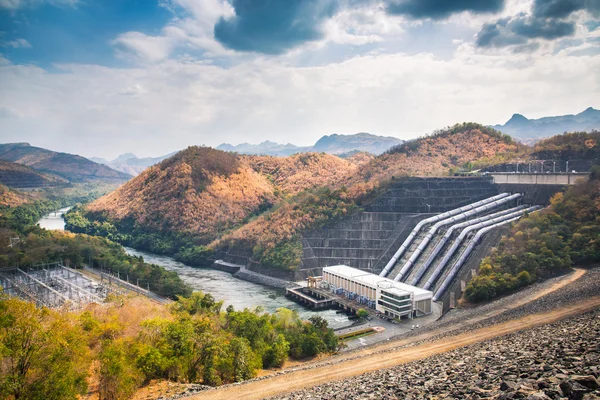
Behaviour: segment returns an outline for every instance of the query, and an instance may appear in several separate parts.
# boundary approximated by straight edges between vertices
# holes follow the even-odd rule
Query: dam
[[[301,266],[293,272],[265,268],[252,260],[249,254],[229,252],[222,257],[225,261],[243,265],[250,270],[284,279],[296,281],[323,275],[323,267],[344,265],[400,283],[432,291],[434,301],[442,303],[444,309],[452,308],[465,289],[467,283],[477,272],[480,262],[508,230],[512,222],[547,205],[552,195],[578,180],[587,177],[585,173],[539,174],[518,174],[509,172],[483,174],[479,176],[455,177],[411,177],[394,180],[384,191],[360,212],[303,234]]]

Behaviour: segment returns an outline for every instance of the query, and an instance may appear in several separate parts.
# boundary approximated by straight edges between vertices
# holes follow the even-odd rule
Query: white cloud
[[[217,145],[222,142],[259,142],[267,139],[308,145],[324,134],[365,131],[407,138],[462,121],[475,121],[488,124],[504,122],[516,111],[530,117],[580,112],[589,106],[599,107],[600,82],[592,71],[600,71],[600,55],[569,57],[566,53],[530,55],[481,54],[470,44],[462,43],[451,61],[440,59],[431,54],[374,54],[318,67],[294,67],[277,58],[259,58],[228,69],[195,61],[167,60],[135,68],[121,69],[87,65],[61,65],[61,73],[50,73],[38,67],[10,64],[0,65],[0,107],[12,111],[0,117],[3,128],[2,141],[26,140],[39,145],[55,148],[58,140],[63,149],[71,152],[112,157],[125,151],[134,151],[142,155],[158,155],[196,144]]]
[[[166,59],[177,49],[185,49],[204,52],[206,56],[225,55],[233,55],[234,52],[224,49],[214,38],[213,31],[215,23],[222,17],[229,17],[235,14],[230,4],[224,0],[164,0],[159,3],[173,12],[174,17],[163,30],[160,36],[152,36],[137,32],[127,32],[120,35],[113,41],[118,56],[142,63],[148,62],[153,63]]]
[[[169,35],[170,29],[165,29],[165,35],[161,36],[151,36],[138,32],[129,32],[119,35],[113,42],[117,49],[117,56],[141,62],[156,62],[161,61],[169,57],[175,46],[177,41],[177,36],[173,37]]]
[[[365,2],[357,7],[343,8],[335,15],[324,24],[325,37],[324,41],[345,44],[363,45],[362,44],[384,41],[384,36],[388,38],[404,33],[401,24],[401,18],[387,15],[381,4],[369,2]]]
[[[0,8],[11,10],[15,10],[26,7],[34,7],[39,5],[43,3],[47,3],[56,6],[61,7],[65,6],[72,7],[76,6],[81,0],[0,0]]]
[[[0,43],[0,47],[23,48],[32,48],[31,44],[26,40],[22,38],[21,38],[16,39],[11,41]]]

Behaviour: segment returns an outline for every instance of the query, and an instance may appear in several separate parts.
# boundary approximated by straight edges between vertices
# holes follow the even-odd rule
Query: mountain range
[[[342,158],[324,153],[305,153],[284,157],[245,155],[203,147],[190,147],[148,169],[113,192],[88,205],[86,210],[90,218],[100,215],[118,226],[127,226],[158,234],[163,239],[172,235],[191,235],[196,245],[203,244],[214,250],[230,247],[253,253],[255,258],[269,265],[292,268],[296,263],[299,235],[310,228],[355,211],[361,200],[376,192],[379,186],[403,176],[433,176],[447,174],[449,170],[476,160],[491,160],[502,155],[515,153],[522,146],[509,137],[489,128],[476,124],[460,124],[435,134],[398,145],[383,154],[356,162],[356,157]],[[292,258],[279,259],[276,253],[282,250]]]
[[[269,141],[265,141],[259,144],[255,144],[243,143],[235,146],[227,143],[217,146],[218,150],[234,152],[242,154],[256,155],[287,156],[298,153],[315,152],[322,152],[335,155],[341,155],[358,151],[366,152],[378,155],[384,152],[394,146],[403,143],[403,140],[393,137],[380,136],[362,132],[351,135],[340,135],[338,134],[326,135],[321,138],[312,146],[297,146],[290,143],[284,144]]]
[[[529,119],[520,114],[515,114],[503,125],[495,125],[493,128],[502,132],[510,135],[527,143],[543,138],[566,132],[570,132],[600,130],[600,111],[590,107],[584,111],[575,115],[554,116],[537,119]]]
[[[32,146],[28,143],[10,143],[6,144],[0,144],[0,160],[18,164],[26,166],[39,173],[53,176],[53,178],[43,178],[52,181],[73,182],[103,181],[104,182],[123,182],[130,179],[131,175],[112,169],[105,165],[99,164],[78,155],[52,151],[50,150]],[[33,179],[33,175],[29,171],[29,176]],[[16,167],[12,166],[12,169],[16,171]],[[26,173],[22,169],[19,173]]]
[[[101,158],[95,157],[91,157],[90,160],[108,166],[113,169],[135,176],[142,172],[147,168],[158,163],[163,160],[177,153],[175,152],[159,157],[148,157],[138,158],[135,154],[127,153],[121,155],[111,161]]]

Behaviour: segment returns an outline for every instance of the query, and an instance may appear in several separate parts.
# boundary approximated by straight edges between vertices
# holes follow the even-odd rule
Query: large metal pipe
[[[394,255],[381,272],[379,276],[386,277],[389,273],[397,261],[408,248],[423,226],[430,223],[434,223],[438,221],[483,205],[508,196],[510,193],[502,193],[502,194],[488,198],[466,206],[452,210],[420,221],[411,232]]]
[[[434,249],[426,261],[421,267],[413,279],[410,284],[416,286],[428,269],[455,231],[470,225],[482,222],[505,215],[521,210],[528,206],[522,205],[520,206],[490,214],[474,219],[469,220],[452,226],[447,230],[443,237],[439,240]]]
[[[437,301],[445,292],[460,269],[469,256],[476,245],[484,234],[503,225],[509,224],[521,218],[521,216],[519,216],[484,228],[478,231],[460,257],[455,263],[447,276],[444,280],[439,288],[436,292],[433,298],[433,301]],[[537,210],[541,207],[532,207]]]
[[[524,210],[517,211],[507,215],[495,218],[469,226],[462,230],[460,234],[438,265],[423,287],[424,289],[428,290],[434,283],[445,268],[445,267],[469,233],[480,229],[515,217],[519,217],[528,212],[535,211],[538,207],[531,207]]]
[[[494,208],[499,207],[523,196],[519,193],[517,193],[478,207],[452,217],[440,221],[432,226],[425,237],[421,241],[419,245],[415,250],[394,279],[395,281],[399,281],[404,278],[427,247],[439,228],[450,224],[454,222],[458,222],[481,213],[486,212]]]

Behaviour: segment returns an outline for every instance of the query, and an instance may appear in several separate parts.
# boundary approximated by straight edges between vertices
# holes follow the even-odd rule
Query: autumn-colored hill
[[[254,252],[254,256],[262,262],[271,266],[289,267],[299,260],[301,249],[298,240],[301,233],[336,218],[350,214],[356,210],[358,205],[369,200],[379,187],[386,184],[392,177],[407,176],[447,175],[452,168],[476,161],[490,162],[512,156],[524,147],[511,138],[492,129],[476,124],[460,124],[425,137],[408,142],[391,149],[386,153],[358,166],[355,173],[343,174],[330,185],[331,189],[324,189],[301,193],[297,196],[282,203],[278,208],[266,213],[226,235],[219,241],[211,245],[215,247],[233,246],[245,248]]]
[[[466,166],[470,163],[487,164],[493,164],[512,157],[525,147],[508,136],[487,127],[472,123],[461,124],[436,132],[431,135],[404,143],[389,150],[384,154],[363,165],[355,176],[351,177],[351,182],[375,180],[384,181],[394,176],[420,176],[447,175],[451,170]]]
[[[220,234],[245,222],[252,215],[259,214],[288,195],[293,195],[311,187],[332,185],[339,179],[355,171],[356,165],[331,155],[310,153],[283,158],[264,156],[244,156],[204,147],[190,147],[150,168],[115,191],[101,198],[88,206],[87,210],[98,215],[103,215],[112,221],[127,225],[131,229],[140,228],[149,231],[189,234],[204,241],[218,239]]]
[[[261,156],[244,156],[243,159],[257,172],[268,177],[278,189],[287,194],[296,194],[308,188],[322,186],[330,186],[352,175],[357,169],[357,164],[325,153],[303,153],[285,157]]]
[[[0,159],[30,167],[37,171],[57,175],[72,182],[79,182],[97,180],[122,182],[127,180],[132,177],[128,174],[114,170],[104,165],[99,164],[77,155],[57,152],[37,147],[32,146],[27,143],[10,143],[8,144],[0,144]]]
[[[600,131],[594,131],[590,132],[579,132],[567,133],[542,140],[534,145],[532,156],[538,159],[555,159],[560,160],[565,159],[592,159],[600,157]]]
[[[31,202],[38,198],[37,194],[26,193],[13,190],[8,187],[4,185],[0,184],[0,208],[5,207],[11,208],[20,206]],[[0,215],[2,212],[0,210]]]
[[[373,157],[362,154],[346,159],[322,153],[298,154],[290,157],[248,156],[201,147],[191,147],[150,168],[115,191],[99,199],[87,207],[86,216],[101,222],[107,220],[128,233],[151,232],[163,234],[149,241],[165,240],[165,232],[171,236],[180,233],[193,237],[196,244],[208,244],[214,250],[232,246],[254,254],[255,259],[265,264],[285,268],[297,266],[301,249],[299,238],[302,233],[330,221],[353,213],[393,177],[412,175],[447,175],[452,169],[474,161],[491,162],[520,150],[521,146],[505,135],[477,124],[461,124],[426,137],[411,141],[391,149],[381,156]],[[76,221],[72,222],[85,232],[96,229],[84,221]]]
[[[236,155],[204,147],[191,147],[148,169],[115,191],[97,200],[88,207],[89,211],[103,214],[115,222],[128,220],[133,227],[152,231],[167,232],[184,232],[210,239],[214,238],[218,233],[233,226],[274,200],[273,186],[266,178],[255,171]]]
[[[35,188],[48,187],[63,186],[69,182],[62,178],[48,174],[38,172],[27,166],[11,162],[0,160],[0,184],[2,184],[12,188]]]

